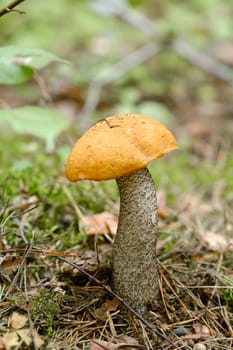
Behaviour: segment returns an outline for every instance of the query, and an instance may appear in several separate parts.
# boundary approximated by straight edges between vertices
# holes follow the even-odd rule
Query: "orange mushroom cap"
[[[159,122],[153,119],[143,115],[131,114],[112,116],[99,121],[88,130],[76,143],[70,153],[67,160],[65,174],[69,181],[88,180],[104,180],[116,178],[136,171],[145,168],[150,161],[160,158],[165,154],[177,148],[177,145],[174,137],[168,129]]]

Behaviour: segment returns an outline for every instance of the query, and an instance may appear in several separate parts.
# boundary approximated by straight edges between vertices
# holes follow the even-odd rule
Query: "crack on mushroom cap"
[[[119,177],[141,169],[145,168],[150,161],[161,157],[168,152],[178,147],[177,146],[175,139],[169,130],[159,122],[143,115],[131,114],[126,115],[112,116],[99,121],[88,130],[78,141],[73,148],[68,158],[66,166],[66,176],[70,181],[87,180],[105,180]],[[115,129],[108,126],[119,125]]]

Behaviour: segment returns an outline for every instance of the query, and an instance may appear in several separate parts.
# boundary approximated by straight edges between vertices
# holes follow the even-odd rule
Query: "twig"
[[[159,38],[161,34],[158,27],[155,26],[155,23],[145,16],[142,13],[127,5],[126,1],[110,0],[106,3],[106,1],[104,0],[98,0],[97,2],[101,5],[106,9],[108,6],[108,13],[111,12],[111,16],[112,15],[121,19],[130,24],[136,28],[141,32],[147,34],[147,35]]]
[[[229,332],[231,338],[232,337],[233,339],[233,327],[231,326],[231,322],[229,318],[228,312],[227,311],[226,306],[223,306],[221,309],[221,313],[226,324]]]
[[[56,252],[58,251],[56,251],[46,250],[38,248],[34,248],[30,250],[30,253],[38,254],[42,254],[46,256],[57,257],[59,256],[74,257],[77,255],[73,253]],[[11,249],[0,249],[0,254],[4,254],[6,255],[10,253],[24,252],[25,254],[27,251],[27,249],[23,248],[13,248]]]
[[[25,14],[25,12],[23,11],[18,10],[14,10],[14,8],[24,1],[26,0],[17,0],[15,1],[14,1],[7,6],[1,10],[0,11],[0,17],[6,14],[14,11],[20,14]]]
[[[221,63],[216,59],[212,57],[206,53],[199,51],[187,42],[177,37],[175,37],[168,46],[171,49],[180,56],[191,63],[197,66],[220,79],[228,83],[232,83],[231,75],[231,71],[228,66]],[[132,25],[152,38],[163,43],[165,38],[163,38],[160,31],[158,27],[155,27],[154,23],[148,18],[141,13],[127,5],[126,2],[121,2],[116,6],[118,0],[108,0],[114,5],[112,12],[115,12],[115,16]]]
[[[154,56],[164,48],[164,46],[168,47],[181,57],[192,64],[195,65],[216,77],[228,83],[232,83],[231,74],[231,70],[225,65],[221,63],[216,59],[205,53],[199,51],[187,42],[179,38],[175,38],[168,43],[167,44],[158,27],[148,18],[141,13],[127,5],[126,2],[118,2],[118,0],[109,0],[108,4],[106,4],[105,0],[99,0],[100,4],[103,3],[103,6],[111,6],[111,13],[125,22],[133,26],[153,39],[153,43],[147,44],[131,53],[112,66],[110,71],[107,77],[94,79],[90,83],[85,104],[79,113],[82,117],[82,119],[85,123],[85,118],[95,110],[99,102],[102,88],[119,77],[126,72],[135,66],[143,63]]]
[[[171,42],[171,47],[177,54],[185,59],[194,65],[198,66],[202,69],[206,71],[216,77],[229,83],[232,83],[231,74],[231,70],[225,65],[219,62],[218,60],[204,52],[199,51],[183,40],[176,38]]]
[[[135,349],[146,350],[146,347],[143,345],[136,344],[132,343],[117,343],[119,344],[114,344],[114,349],[116,345],[116,349],[118,350],[123,349],[121,350]],[[98,340],[94,339],[92,339],[92,343],[94,343],[98,345],[98,348],[102,348],[104,350],[108,350],[110,348],[108,343],[105,341]],[[106,342],[106,347],[105,345]]]
[[[45,79],[36,71],[34,71],[34,79],[38,86],[42,96],[43,100],[47,103],[52,101],[52,98],[50,94],[47,86],[46,83]]]
[[[32,342],[34,349],[34,350],[38,350],[38,347],[35,338],[33,330],[34,326],[31,316],[30,309],[30,304],[27,287],[27,268],[25,263],[24,266],[24,287],[25,299],[27,310],[28,319]]]
[[[154,56],[159,52],[161,48],[157,44],[153,43],[149,43],[132,52],[125,57],[121,60],[111,66],[111,68],[106,77],[102,78],[97,78],[91,81],[89,87],[87,98],[83,107],[79,113],[85,120],[85,117],[94,111],[97,106],[99,101],[102,88],[111,82],[115,80],[134,67],[145,62]]]
[[[174,289],[167,278],[166,279],[165,273],[164,275],[162,271],[160,271],[160,275],[161,273],[162,278],[168,287],[175,296],[176,297],[180,304],[188,315],[191,317],[193,317],[192,312],[189,310],[188,309],[185,304],[180,297],[179,297]]]
[[[32,245],[28,246],[26,250],[21,263],[8,289],[2,300],[5,300],[10,293],[13,289],[19,277],[20,273],[23,268],[27,258],[30,253],[32,248],[31,246]]]
[[[172,315],[171,317],[169,310],[168,312],[167,304],[166,303],[164,294],[162,284],[160,278],[158,278],[158,286],[160,293],[163,305],[168,318],[171,322],[172,319]]]
[[[174,345],[174,343],[166,336],[155,328],[152,324],[147,321],[130,306],[118,295],[109,288],[111,287],[106,286],[103,282],[99,280],[95,277],[90,274],[86,271],[82,269],[79,265],[66,259],[62,257],[58,257],[58,259],[64,262],[73,267],[83,274],[88,277],[88,279],[93,281],[98,285],[102,287],[105,291],[113,297],[115,298],[123,305],[138,319],[149,329],[155,334],[159,337],[168,342],[169,344]],[[181,349],[183,348],[177,347],[177,350]]]
[[[66,185],[62,185],[62,189],[65,194],[70,201],[75,211],[76,215],[79,220],[83,218],[84,216],[78,206],[72,194],[69,190]]]
[[[222,265],[223,259],[223,252],[221,252],[221,253],[218,260],[216,267],[215,280],[215,284],[210,296],[209,299],[207,306],[207,307],[211,305],[212,302],[214,297],[216,294],[218,289],[217,286],[217,277],[219,274],[220,269]]]
[[[178,288],[182,288],[195,302],[200,308],[204,309],[205,306],[204,305],[189,289],[187,286],[186,286],[179,280],[177,278],[165,265],[161,263],[160,259],[157,259],[157,263],[159,268],[159,271],[161,271],[161,269],[165,270],[168,275],[170,275],[172,281],[177,284]]]

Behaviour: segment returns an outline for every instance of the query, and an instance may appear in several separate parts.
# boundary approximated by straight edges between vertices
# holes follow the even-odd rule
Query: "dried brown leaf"
[[[19,329],[21,330],[17,330],[17,332],[16,332],[23,342],[28,346],[29,346],[32,340],[31,338],[30,329]]]
[[[168,210],[166,200],[166,194],[165,190],[158,190],[157,192],[157,196],[158,206],[157,215],[161,218],[165,218],[168,214]]]
[[[116,350],[118,346],[117,344],[110,343],[106,341],[99,340],[97,341],[98,340],[93,340],[90,344],[90,350]]]
[[[118,299],[114,299],[112,300],[108,300],[102,304],[102,306],[105,310],[107,313],[107,311],[112,312],[116,311],[118,308],[120,304],[120,301],[116,300]]]
[[[13,206],[13,207],[18,209],[22,212],[29,210],[33,208],[38,204],[39,200],[37,196],[33,195],[34,196],[29,196],[24,194],[20,194],[22,195],[15,196],[13,202],[12,200]]]
[[[23,315],[16,312],[13,312],[9,320],[9,326],[13,327],[12,328],[17,330],[23,328],[27,322],[27,317]]]
[[[14,257],[7,255],[3,257],[0,262],[0,273],[10,276],[13,273],[18,269],[21,263],[23,258],[21,257]]]
[[[103,234],[105,233],[116,234],[117,226],[117,221],[116,217],[112,214],[108,212],[103,212],[98,214],[92,215],[88,215],[81,218],[79,222],[80,227],[84,230],[87,235]]]
[[[127,336],[122,336],[117,339],[117,343],[111,343],[106,341],[98,340],[93,340],[90,344],[90,350],[117,350],[123,348],[126,350],[133,350],[144,349],[144,346],[139,345],[138,341],[135,339],[131,337]]]
[[[199,232],[199,236],[201,240],[209,250],[217,251],[226,249],[227,248],[231,245],[233,245],[233,240],[228,239],[222,235],[209,231],[205,231],[207,230]]]
[[[118,336],[118,341],[120,341],[122,346],[123,345],[124,345],[126,349],[126,346],[128,343],[129,347],[125,350],[130,349],[144,349],[144,346],[140,345],[139,346],[138,340],[130,336],[124,334],[119,337]]]
[[[17,331],[17,333],[24,342],[25,344],[29,346],[32,342],[32,338],[31,331],[28,327],[28,329],[21,329]],[[40,335],[39,335],[35,329],[33,329],[33,335],[35,344],[36,342],[37,348],[40,348],[42,346],[44,342]]]
[[[210,336],[211,334],[211,330],[205,325],[199,322],[194,322],[193,327],[195,331],[196,334],[201,334],[206,336]]]
[[[3,349],[7,350],[18,345],[19,345],[20,341],[18,336],[17,335],[15,331],[4,334],[0,339],[0,344],[1,344]]]

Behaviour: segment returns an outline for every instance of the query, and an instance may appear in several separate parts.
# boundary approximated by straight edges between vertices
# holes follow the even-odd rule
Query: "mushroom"
[[[117,232],[113,246],[112,255],[112,289],[128,304],[141,314],[145,313],[150,305],[154,304],[158,297],[156,257],[157,206],[156,193],[151,175],[146,166],[151,160],[159,158],[170,151],[177,148],[175,138],[168,129],[159,122],[144,115],[130,114],[123,114],[101,119],[82,136],[74,146],[69,155],[66,165],[66,176],[70,181],[87,180],[99,180],[116,179],[120,194],[120,211]]]

